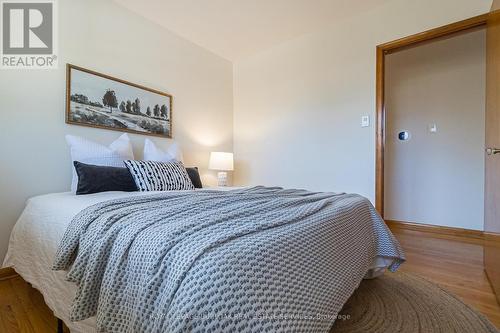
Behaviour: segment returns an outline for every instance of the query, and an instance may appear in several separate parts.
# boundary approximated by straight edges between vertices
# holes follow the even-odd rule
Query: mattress
[[[79,197],[69,192],[44,195],[32,198],[28,200],[26,207],[15,226],[11,235],[8,252],[3,265],[5,267],[11,266],[29,283],[41,292],[47,305],[51,308],[56,316],[64,321],[72,332],[96,332],[96,322],[95,317],[76,322],[69,321],[71,305],[77,291],[76,284],[66,281],[66,271],[55,271],[51,269],[59,245],[72,219],[83,210],[98,203],[116,199],[158,194],[158,192],[145,193],[141,192],[126,193],[122,192],[110,192],[80,196]],[[373,278],[383,273],[392,260],[386,258],[378,257],[373,262],[365,278]]]

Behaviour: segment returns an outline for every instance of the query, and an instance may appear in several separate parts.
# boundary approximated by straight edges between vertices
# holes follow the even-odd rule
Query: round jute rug
[[[461,301],[435,284],[416,276],[400,272],[396,273],[387,273],[383,276],[373,280],[364,280],[356,291],[343,308],[330,333],[390,333],[394,332],[403,333],[449,333],[453,332],[468,333],[496,333],[500,332],[481,314],[472,309]]]

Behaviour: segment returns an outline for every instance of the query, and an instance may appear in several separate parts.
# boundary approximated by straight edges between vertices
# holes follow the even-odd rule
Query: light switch
[[[429,132],[432,133],[437,133],[437,125],[435,124],[430,124],[429,127]]]
[[[366,127],[370,126],[370,119],[368,115],[364,116],[362,116],[361,119],[361,127]]]

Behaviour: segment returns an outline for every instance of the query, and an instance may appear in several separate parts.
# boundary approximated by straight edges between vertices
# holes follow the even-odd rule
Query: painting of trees
[[[167,120],[168,116],[168,111],[167,106],[163,104],[160,109],[160,115],[162,118],[166,118]]]
[[[166,93],[147,88],[102,74],[70,65],[69,67],[67,100],[66,119],[68,123],[142,134],[154,135],[171,138],[172,96]]]
[[[116,99],[115,91],[108,89],[104,95],[102,101],[103,101],[103,105],[109,107],[110,109],[110,113],[112,113],[112,110],[113,108],[118,106],[117,97]]]
[[[140,102],[139,98],[136,98],[134,104],[135,104],[135,108],[134,112],[138,114],[142,113],[140,112],[141,110]]]

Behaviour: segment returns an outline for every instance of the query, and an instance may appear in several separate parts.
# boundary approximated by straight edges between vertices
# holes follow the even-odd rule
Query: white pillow
[[[182,152],[177,143],[173,142],[168,148],[167,151],[163,151],[156,146],[154,142],[146,138],[144,148],[144,160],[149,161],[169,162],[174,161],[179,161],[183,162]]]
[[[128,135],[125,133],[107,147],[92,141],[79,137],[70,135],[66,135],[66,141],[70,148],[72,163],[73,179],[72,177],[71,191],[76,192],[78,181],[78,177],[75,169],[73,165],[74,160],[87,164],[103,166],[122,167],[126,168],[123,162],[125,160],[134,160],[133,150]]]

